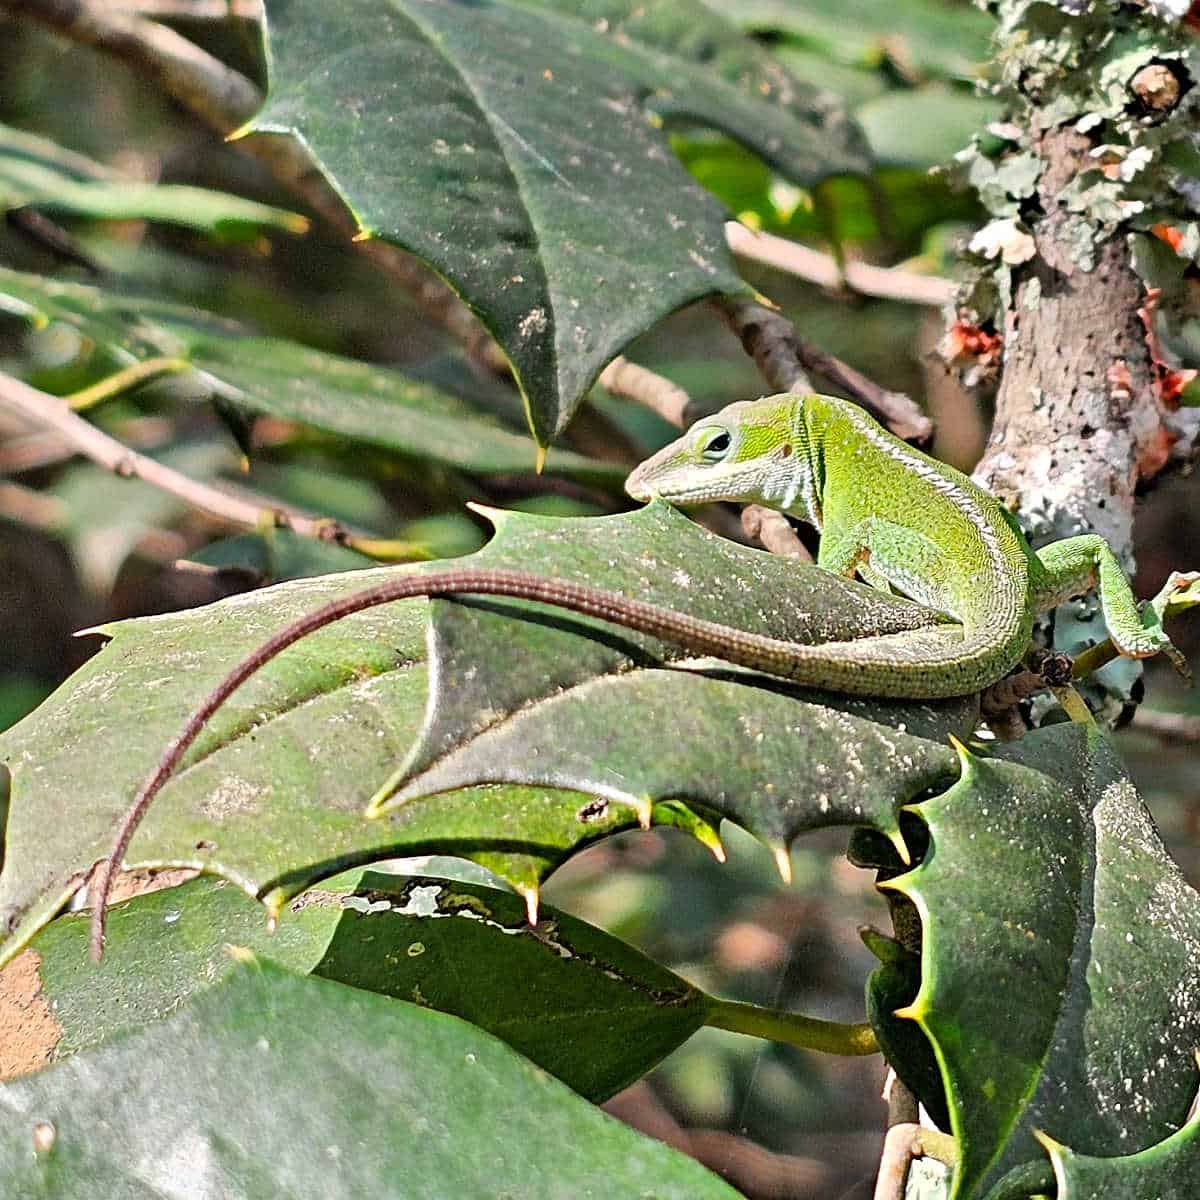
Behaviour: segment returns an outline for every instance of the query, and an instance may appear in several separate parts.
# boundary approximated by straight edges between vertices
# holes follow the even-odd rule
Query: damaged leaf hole
[[[584,824],[600,822],[606,818],[609,808],[609,802],[603,798],[597,797],[582,806],[575,815],[577,821]]]

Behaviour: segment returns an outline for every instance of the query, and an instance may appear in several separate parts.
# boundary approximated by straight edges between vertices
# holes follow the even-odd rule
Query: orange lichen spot
[[[1174,226],[1160,222],[1152,226],[1150,231],[1153,235],[1169,245],[1172,250],[1178,252],[1183,242],[1183,234]]]

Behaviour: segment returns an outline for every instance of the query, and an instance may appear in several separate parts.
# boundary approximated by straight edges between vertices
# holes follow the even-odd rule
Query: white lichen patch
[[[225,779],[201,801],[199,808],[203,815],[218,822],[232,815],[251,813],[258,809],[260,799],[267,789],[242,778],[232,776]]]

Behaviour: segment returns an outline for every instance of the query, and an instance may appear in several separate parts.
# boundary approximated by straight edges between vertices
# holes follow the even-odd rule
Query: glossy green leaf
[[[923,981],[910,1013],[928,1034],[939,1057],[961,1155],[955,1197],[1008,1195],[1003,1179],[1026,1179],[1031,1169],[1046,1162],[1035,1129],[1086,1154],[1133,1155],[1169,1137],[1181,1126],[1196,1090],[1197,1074],[1192,1052],[1200,1040],[1200,901],[1168,855],[1110,744],[1096,730],[1064,724],[1032,733],[991,760],[963,753],[963,776],[952,788],[916,809],[929,826],[932,847],[920,867],[890,884],[917,903],[924,927]]]
[[[110,918],[105,959],[97,968],[87,955],[87,912],[65,916],[51,923],[31,944],[40,986],[61,1031],[54,1057],[62,1058],[169,1015],[194,992],[213,986],[235,969],[226,945],[243,945],[287,967],[461,1017],[494,1034],[589,1099],[601,1101],[644,1074],[703,1024],[708,999],[685,981],[607,933],[547,906],[535,927],[528,925],[523,899],[507,891],[443,879],[355,871],[306,892],[285,909],[272,933],[259,906],[227,882],[208,877],[134,898],[114,908]]]
[[[788,34],[802,44],[842,62],[875,63],[887,57],[895,59],[902,68],[936,76],[973,77],[989,55],[989,39],[996,23],[969,3],[952,0],[894,0],[886,5],[867,0],[704,0],[741,28],[765,34]]]
[[[722,812],[775,846],[786,844],[801,830],[828,824],[869,824],[893,832],[897,797],[910,797],[954,769],[945,735],[973,728],[974,701],[879,701],[821,695],[749,672],[701,661],[649,638],[531,605],[490,598],[485,601],[435,601],[431,645],[433,677],[454,683],[435,688],[420,740],[405,765],[409,780],[398,800],[478,782],[521,781],[583,788],[643,808],[656,799],[680,798]],[[717,539],[664,504],[634,513],[580,523],[494,512],[498,534],[472,561],[593,583],[746,629],[808,643],[916,627],[932,620],[929,612],[831,574]],[[682,672],[656,669],[683,660],[697,668]],[[669,738],[646,738],[645,729],[672,730]]]
[[[535,437],[543,445],[561,432],[603,366],[633,338],[670,312],[704,295],[745,291],[725,245],[721,207],[688,177],[645,112],[707,124],[731,133],[804,182],[866,165],[856,132],[836,105],[816,95],[695,0],[646,7],[629,0],[485,0],[465,6],[452,0],[347,0],[335,6],[316,0],[276,0],[268,6],[271,82],[265,107],[246,129],[300,137],[352,213],[363,234],[389,240],[428,261],[476,311],[514,365]],[[655,196],[652,209],[634,198]]]
[[[325,980],[296,976],[265,961],[245,965],[169,1018],[49,1069],[0,1086],[0,1166],[9,1194],[37,1200],[84,1194],[146,1200],[166,1194],[185,1200],[218,1195],[258,1200],[319,1195],[330,1200],[366,1196],[402,1200],[421,1194],[471,1198],[650,1195],[666,1200],[734,1200],[736,1193],[697,1163],[609,1118],[496,1039],[460,1019]]]
[[[269,227],[295,233],[306,230],[309,222],[297,214],[217,191],[189,186],[149,183],[127,177],[47,140],[0,123],[0,211],[30,205],[47,212],[93,220],[145,220],[182,225],[224,238],[246,239]]]
[[[19,356],[10,366],[34,385],[57,393],[78,389],[139,360],[163,356],[185,358],[198,370],[160,383],[182,397],[194,399],[217,397],[252,413],[266,413],[409,456],[481,474],[531,472],[536,457],[529,439],[445,390],[395,370],[326,353],[282,339],[251,336],[246,329],[206,312],[145,297],[44,279],[0,268],[0,307],[6,299],[30,328]],[[545,471],[610,486],[620,483],[624,470],[566,451],[550,450]]]
[[[932,167],[946,163],[989,123],[999,118],[1003,110],[1002,105],[992,98],[973,95],[968,91],[930,85],[921,89],[892,91],[859,107],[856,114],[879,161],[890,165]]]
[[[1118,1157],[1098,1157],[1080,1154],[1047,1138],[1042,1138],[1054,1167],[1058,1200],[1179,1200],[1191,1200],[1196,1195],[1200,1172],[1200,1110],[1185,1126],[1159,1143],[1135,1154]]]

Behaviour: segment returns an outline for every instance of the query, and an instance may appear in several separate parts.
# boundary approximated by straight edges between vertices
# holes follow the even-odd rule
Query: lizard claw
[[[1185,656],[1168,639],[1163,646],[1161,651],[1168,659],[1175,670],[1189,687],[1193,685],[1193,675]]]
[[[1159,653],[1163,654],[1186,683],[1190,686],[1194,679],[1185,657],[1169,639],[1161,626],[1167,614],[1200,605],[1200,572],[1172,572],[1158,594],[1143,607],[1143,627],[1136,642],[1118,647],[1122,654],[1138,658],[1149,657]]]

